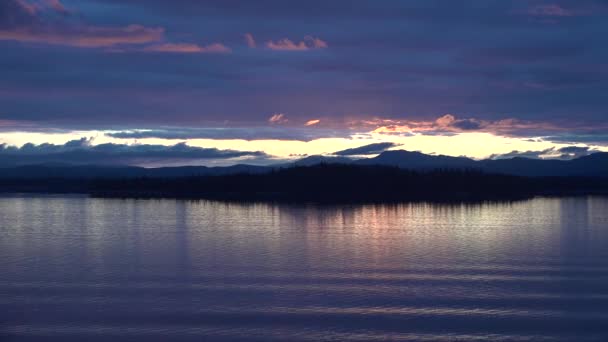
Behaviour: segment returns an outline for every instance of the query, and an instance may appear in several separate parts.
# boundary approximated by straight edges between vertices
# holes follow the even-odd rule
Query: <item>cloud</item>
[[[97,26],[70,22],[63,17],[48,16],[47,12],[65,14],[70,13],[60,1],[29,2],[24,0],[4,0],[0,6],[0,40],[9,40],[32,43],[39,43],[91,48],[92,47],[109,47],[122,44],[141,44],[161,41],[164,34],[164,29],[159,27],[147,27],[135,24],[124,26]]]
[[[279,110],[288,114],[290,124],[302,126],[307,120],[322,115],[324,121],[316,127],[357,117],[370,120],[375,116],[394,121],[363,126],[360,132],[381,131],[385,134],[429,134],[451,135],[463,132],[491,132],[528,137],[550,136],[559,139],[601,139],[601,134],[586,135],[586,126],[606,124],[608,74],[607,49],[599,33],[607,30],[606,7],[595,9],[604,0],[486,1],[482,9],[475,1],[437,3],[433,1],[348,1],[348,10],[330,1],[205,1],[185,0],[181,6],[167,0],[129,0],[61,1],[71,13],[67,15],[48,5],[27,10],[15,0],[0,0],[0,32],[33,36],[34,42],[56,41],[55,45],[98,47],[79,50],[54,46],[0,41],[0,119],[21,120],[63,129],[158,128],[165,126],[203,127],[227,120],[235,127],[254,125]],[[269,50],[265,43],[287,37],[293,46],[300,47],[306,33],[320,38],[303,45],[328,49],[288,53]],[[555,3],[578,16],[570,17],[528,16],[530,6]],[[201,62],[198,47],[179,44],[205,45],[217,41],[235,49],[231,55],[213,55]],[[445,113],[453,113],[454,121],[444,128],[433,122]],[[258,50],[248,49],[242,34],[250,32]],[[129,24],[141,24],[128,39],[122,39]],[[539,20],[564,20],[564,25],[538,25]],[[175,51],[175,53],[138,53],[147,48]],[[100,42],[96,28],[103,28],[109,37]],[[21,0],[28,4],[43,4],[43,0]],[[120,54],[110,54],[105,51],[124,51]],[[206,40],[191,40],[199,35]],[[194,52],[184,57],[183,50]],[[585,10],[589,15],[579,16]]]
[[[530,8],[527,12],[529,15],[543,17],[568,17],[575,16],[575,12],[565,9],[557,4],[546,4],[544,5],[538,5]]]
[[[23,10],[31,15],[35,15],[38,11],[40,6],[34,3],[30,3],[25,0],[16,0],[15,3]]]
[[[106,136],[121,139],[139,139],[152,138],[176,140],[198,139],[239,140],[285,140],[308,141],[324,138],[350,138],[353,132],[349,130],[344,130],[313,128],[273,127],[239,127],[209,128],[173,128],[141,130],[131,130],[105,133]]]
[[[482,123],[478,120],[470,118],[464,119],[457,119],[453,114],[447,114],[435,120],[435,123],[438,128],[442,128],[450,131],[457,130],[467,131],[472,130],[477,130],[482,127]]]
[[[215,148],[205,148],[189,146],[185,143],[179,143],[172,146],[137,144],[130,145],[109,143],[105,144],[93,145],[91,139],[84,139],[69,141],[63,145],[45,144],[36,145],[29,143],[19,147],[9,146],[5,144],[0,144],[0,166],[8,166],[49,163],[114,165],[128,165],[173,164],[181,162],[193,163],[219,159],[223,160],[228,159],[265,158],[270,157],[263,152],[253,151],[220,150]]]
[[[473,119],[461,119],[463,120],[458,120],[453,123],[452,122],[452,127],[465,131],[476,130],[480,129],[482,127],[482,123],[480,121]]]
[[[394,147],[400,146],[400,144],[388,142],[384,143],[378,143],[370,144],[355,148],[348,149],[340,151],[334,152],[333,155],[343,156],[364,155],[377,154]]]
[[[305,126],[311,126],[319,124],[321,120],[317,119],[311,119],[313,120],[308,120],[305,124]]]
[[[289,121],[284,113],[278,113],[273,115],[268,119],[268,121],[269,123],[274,124],[283,124],[288,122]]]
[[[306,36],[302,41],[298,42],[294,42],[287,38],[282,39],[277,41],[269,41],[266,43],[266,47],[272,50],[287,51],[305,51],[313,49],[321,49],[328,48],[328,44],[324,41],[318,38],[310,36]]]
[[[520,151],[516,150],[503,154],[494,154],[490,156],[490,159],[511,159],[516,157],[534,159],[553,159],[570,160],[600,152],[599,150],[591,148],[587,146],[567,146],[562,148],[552,147],[547,149],[534,151],[531,150],[527,151]]]
[[[405,135],[412,134],[437,135],[450,135],[467,132],[481,132],[507,136],[519,136],[536,137],[546,135],[553,133],[576,129],[581,130],[587,130],[590,128],[585,126],[579,127],[566,127],[548,122],[539,122],[527,121],[511,118],[496,120],[484,120],[473,118],[467,118],[461,119],[452,114],[446,114],[433,121],[426,121],[390,119],[382,119],[378,118],[351,123],[351,125],[362,128],[367,126],[372,133]]]
[[[250,33],[245,33],[244,36],[246,44],[249,48],[256,48],[257,45],[255,40],[252,34]]]
[[[146,51],[156,52],[175,53],[230,53],[231,49],[220,43],[215,43],[205,46],[195,44],[187,43],[163,43],[165,44],[153,45],[149,46],[143,49]]]
[[[58,12],[63,13],[69,13],[72,11],[70,11],[62,4],[60,0],[46,0],[47,5],[49,6]]]
[[[66,29],[55,29],[41,30],[33,28],[20,28],[9,30],[0,30],[0,40],[12,40],[24,42],[29,42],[72,46],[79,47],[109,47],[122,44],[140,44],[154,42],[161,40],[164,32],[164,28],[149,28],[139,25],[130,25],[125,27],[100,27],[88,26]]]
[[[555,143],[581,143],[601,145],[608,145],[608,134],[604,133],[606,131],[597,131],[599,132],[585,133],[568,133],[568,132],[558,135],[544,136],[543,140],[549,141]]]
[[[45,10],[51,9],[59,13],[70,13],[70,11],[64,6],[60,0],[43,0],[35,2],[30,1],[26,0],[15,0],[14,2],[23,10],[27,12],[28,14],[33,15]],[[7,1],[12,1],[10,0],[4,0]]]

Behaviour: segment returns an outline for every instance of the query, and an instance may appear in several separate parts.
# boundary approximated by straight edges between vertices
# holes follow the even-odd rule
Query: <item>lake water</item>
[[[204,201],[94,199],[78,197],[30,197],[18,195],[0,198],[0,341],[299,341],[348,340],[457,341],[608,341],[608,199],[599,197],[554,199],[540,198],[522,202],[447,205],[425,204],[320,206],[312,205],[241,204]]]

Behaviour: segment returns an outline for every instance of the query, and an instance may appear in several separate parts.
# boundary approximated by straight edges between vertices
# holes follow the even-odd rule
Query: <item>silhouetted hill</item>
[[[153,197],[212,198],[236,200],[256,200],[260,199],[322,201],[373,201],[517,199],[540,195],[608,194],[608,177],[525,177],[501,174],[490,174],[477,170],[459,170],[453,169],[418,171],[391,166],[377,166],[334,164],[319,164],[314,166],[273,169],[256,169],[252,172],[226,173],[227,168],[222,168],[220,173],[213,174],[214,170],[195,168],[163,169],[164,175],[160,176],[159,170],[155,170],[155,176],[133,176],[143,170],[138,168],[125,168],[105,169],[104,177],[72,178],[51,173],[47,178],[26,178],[0,179],[0,192],[15,192],[82,193],[106,197]],[[107,177],[111,171],[130,175],[127,177]],[[192,174],[203,170],[205,175],[179,176],[183,174]],[[234,170],[251,171],[249,167],[241,167]],[[90,170],[86,166],[78,172]]]
[[[323,156],[316,155],[312,156],[309,156],[289,164],[285,164],[282,166],[311,166],[321,164],[349,164],[353,162],[353,160],[349,158],[345,157],[335,156]]]
[[[122,197],[169,197],[239,199],[305,200],[310,201],[391,201],[414,200],[462,200],[515,199],[526,198],[538,195],[559,195],[608,194],[608,178],[570,177],[547,177],[537,178],[489,174],[479,171],[439,170],[423,172],[407,170],[398,167],[331,164],[321,164],[316,166],[286,168],[260,174],[243,174],[165,179],[159,178],[121,180],[100,180],[91,183],[90,192],[99,196]]]

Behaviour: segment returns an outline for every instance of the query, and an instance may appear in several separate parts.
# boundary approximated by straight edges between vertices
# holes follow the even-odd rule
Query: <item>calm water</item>
[[[507,341],[608,341],[608,198],[542,199],[511,203],[453,206],[424,204],[341,206],[242,204],[164,200],[115,200],[82,198],[17,196],[0,198],[0,341],[87,341],[318,340]]]

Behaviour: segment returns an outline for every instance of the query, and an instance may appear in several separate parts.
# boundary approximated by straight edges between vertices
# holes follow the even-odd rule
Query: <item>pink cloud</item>
[[[453,124],[456,120],[455,116],[451,114],[445,114],[445,115],[435,120],[435,123],[440,127],[448,127]]]
[[[307,50],[309,49],[304,42],[296,43],[295,43],[290,40],[286,38],[276,42],[270,41],[266,43],[266,45],[269,49],[274,50],[296,51],[300,51]]]
[[[72,13],[60,0],[0,0],[1,1],[11,1],[14,6],[7,7],[12,12],[9,16],[13,15],[22,19],[0,29],[0,40],[10,40],[29,43],[37,43],[69,46],[87,48],[104,48],[108,51],[121,52],[137,50],[180,53],[228,53],[232,51],[223,44],[216,43],[205,46],[194,44],[164,42],[165,29],[161,27],[147,27],[136,24],[125,26],[96,26],[83,23],[76,24],[66,18],[67,14]],[[61,16],[48,16],[46,12],[57,12],[65,15]],[[140,45],[140,47],[125,47],[125,45]]]
[[[165,44],[154,45],[144,48],[145,51],[159,52],[174,53],[230,53],[231,49],[220,43],[216,43],[205,46],[195,44],[187,43],[163,43]]]
[[[164,33],[164,28],[152,28],[139,25],[130,25],[123,27],[110,27],[84,26],[65,28],[41,27],[23,27],[11,29],[0,30],[0,40],[12,40],[24,42],[41,43],[82,47],[108,47],[121,44],[142,44],[160,41],[163,37]]]
[[[298,42],[294,42],[287,38],[282,39],[277,41],[269,41],[266,43],[266,47],[272,50],[285,51],[305,51],[313,49],[321,49],[328,48],[328,44],[324,41],[318,38],[310,36],[306,36],[302,41]]]
[[[27,2],[26,0],[16,0],[15,3],[23,10],[31,15],[35,15],[38,11],[39,9],[39,5]]]
[[[313,48],[317,48],[321,49],[324,48],[328,48],[328,43],[318,38],[308,36],[304,39],[310,41],[313,47]]]
[[[257,45],[255,40],[252,34],[250,33],[245,33],[244,36],[246,43],[249,48],[256,48]]]
[[[285,114],[281,113],[278,113],[271,116],[268,121],[272,124],[283,124],[288,122],[288,120]]]
[[[50,7],[54,9],[56,11],[62,13],[69,13],[70,11],[62,4],[60,0],[45,0],[46,4]]]

